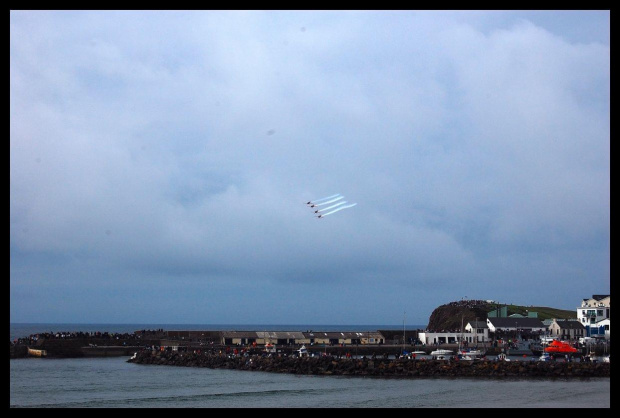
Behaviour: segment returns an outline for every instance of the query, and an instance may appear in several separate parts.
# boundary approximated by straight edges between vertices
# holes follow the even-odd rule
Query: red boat
[[[568,343],[556,340],[553,340],[543,351],[550,353],[565,354],[569,354],[579,352],[576,348],[572,346]]]

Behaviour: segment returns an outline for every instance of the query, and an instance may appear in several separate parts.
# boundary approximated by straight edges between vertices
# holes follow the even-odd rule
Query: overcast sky
[[[463,299],[491,299],[505,303],[576,309],[584,298],[610,292],[610,11],[11,11],[10,20],[10,322],[387,325],[404,323],[425,325],[436,306]],[[355,206],[318,219],[305,202],[338,193]]]

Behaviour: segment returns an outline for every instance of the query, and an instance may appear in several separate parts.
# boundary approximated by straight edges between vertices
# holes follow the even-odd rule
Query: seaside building
[[[497,308],[487,313],[487,318],[538,318],[538,313],[533,311],[527,311],[527,317],[517,313],[508,315],[508,306],[499,306],[498,304]]]
[[[260,345],[265,344],[290,345],[295,344],[302,344],[307,342],[303,333],[299,331],[256,331],[257,337],[256,343]],[[228,344],[225,340],[223,344]]]
[[[474,321],[466,323],[464,337],[469,344],[484,343],[490,341],[489,334],[489,329],[486,321]]]
[[[583,299],[580,307],[577,308],[577,319],[585,328],[585,332],[587,337],[599,338],[609,340],[610,338],[610,295],[593,295],[592,298]]]
[[[547,328],[540,319],[527,317],[528,318],[512,317],[487,317],[487,325],[490,332],[499,332],[497,331],[512,332],[545,333]]]
[[[577,340],[580,338],[585,336],[585,327],[577,320],[567,320],[553,319],[548,327],[548,335],[556,339],[563,340]]]
[[[597,339],[603,339],[609,342],[610,338],[610,318],[599,321],[595,324],[596,328],[591,326],[589,327],[590,336]]]
[[[331,345],[378,345],[386,343],[386,338],[378,331],[314,331],[310,330],[305,332],[299,331],[234,331],[164,331],[163,345],[170,346],[186,346],[198,342],[208,345],[215,344],[247,346],[248,345],[267,345],[286,346],[307,344],[312,345],[316,344]]]
[[[431,332],[425,331],[419,333],[419,338],[423,345],[429,345],[452,344],[457,344],[459,339],[461,335],[461,331],[449,331]]]
[[[418,341],[426,345],[449,344],[457,344],[462,341],[472,345],[493,341],[495,334],[499,333],[505,336],[514,332],[514,336],[538,334],[556,338],[574,340],[587,337],[610,340],[610,294],[592,296],[582,301],[581,306],[577,308],[577,320],[549,319],[542,322],[538,317],[538,313],[527,311],[527,316],[515,314],[509,316],[507,306],[499,306],[488,313],[486,320],[471,321],[464,325],[464,329],[442,330],[437,332],[421,331],[407,331],[407,338],[398,330],[388,330],[386,336],[379,331],[307,331],[303,332],[295,331],[197,331],[161,330],[162,338],[183,345],[190,342],[199,342],[204,344],[247,345],[256,345],[275,344],[279,346],[308,344],[345,345],[403,344]],[[472,303],[460,301],[455,303]]]
[[[380,332],[372,331],[361,331],[357,332],[353,331],[347,331],[343,332],[337,331],[311,331],[303,333],[308,343],[313,344],[338,345],[353,345],[357,344],[362,345],[373,344],[385,344],[385,338]]]
[[[475,345],[479,343],[483,344],[490,341],[489,332],[489,328],[485,321],[472,321],[465,324],[463,331],[458,330],[433,332],[425,331],[418,334],[419,340],[425,345],[454,344],[458,344],[460,341],[465,342],[469,345]]]

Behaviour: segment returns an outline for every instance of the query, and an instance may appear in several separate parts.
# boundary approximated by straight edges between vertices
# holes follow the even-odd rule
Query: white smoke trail
[[[358,203],[353,203],[355,204],[352,204],[340,207],[329,212],[324,214],[322,214],[322,217],[326,216],[339,211],[343,209],[349,208],[354,206]]]
[[[335,202],[344,198],[344,196],[340,196],[334,199],[328,200],[328,201],[317,204],[315,202],[314,206],[319,206]]]
[[[340,196],[340,194],[339,193],[334,195],[322,198],[312,201],[308,202],[308,204],[316,204],[318,202],[322,202],[322,201],[334,198]]]
[[[344,204],[348,202],[344,201],[331,206],[315,211],[317,212],[326,211],[328,210]]]

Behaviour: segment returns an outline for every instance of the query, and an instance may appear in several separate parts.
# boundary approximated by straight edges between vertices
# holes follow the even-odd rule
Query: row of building
[[[521,339],[524,335],[533,338],[544,336],[562,340],[577,340],[581,338],[588,337],[599,340],[610,341],[610,295],[593,295],[592,298],[583,299],[580,307],[576,308],[577,318],[573,320],[553,319],[542,321],[538,319],[536,312],[529,312],[527,317],[518,314],[508,315],[506,306],[497,311],[492,311],[485,321],[470,321],[464,327],[463,332],[420,332],[418,337],[425,345],[432,345],[465,341],[469,344],[488,343],[499,335],[505,338]]]
[[[393,342],[384,336],[391,333],[378,331],[310,331],[301,331],[164,331],[169,340],[162,339],[161,345],[167,346],[182,345],[179,341],[194,345],[197,341],[204,345],[217,344],[246,346],[251,345],[267,346],[272,345],[284,346],[293,345],[324,345],[328,346],[341,345],[362,345],[389,344]]]
[[[498,311],[492,311],[485,321],[471,321],[465,324],[463,330],[456,332],[434,332],[417,330],[359,331],[226,331],[164,331],[165,335],[162,345],[176,345],[180,342],[190,344],[200,343],[204,345],[214,344],[235,345],[299,345],[303,344],[332,346],[341,345],[410,344],[416,343],[424,345],[455,344],[462,342],[472,345],[490,343],[498,337],[520,339],[546,336],[562,340],[577,340],[584,337],[610,340],[610,295],[593,295],[593,298],[584,299],[577,309],[577,319],[573,320],[554,319],[542,321],[538,319],[536,312],[529,312],[527,317],[520,315],[507,315],[507,308],[503,307]]]

